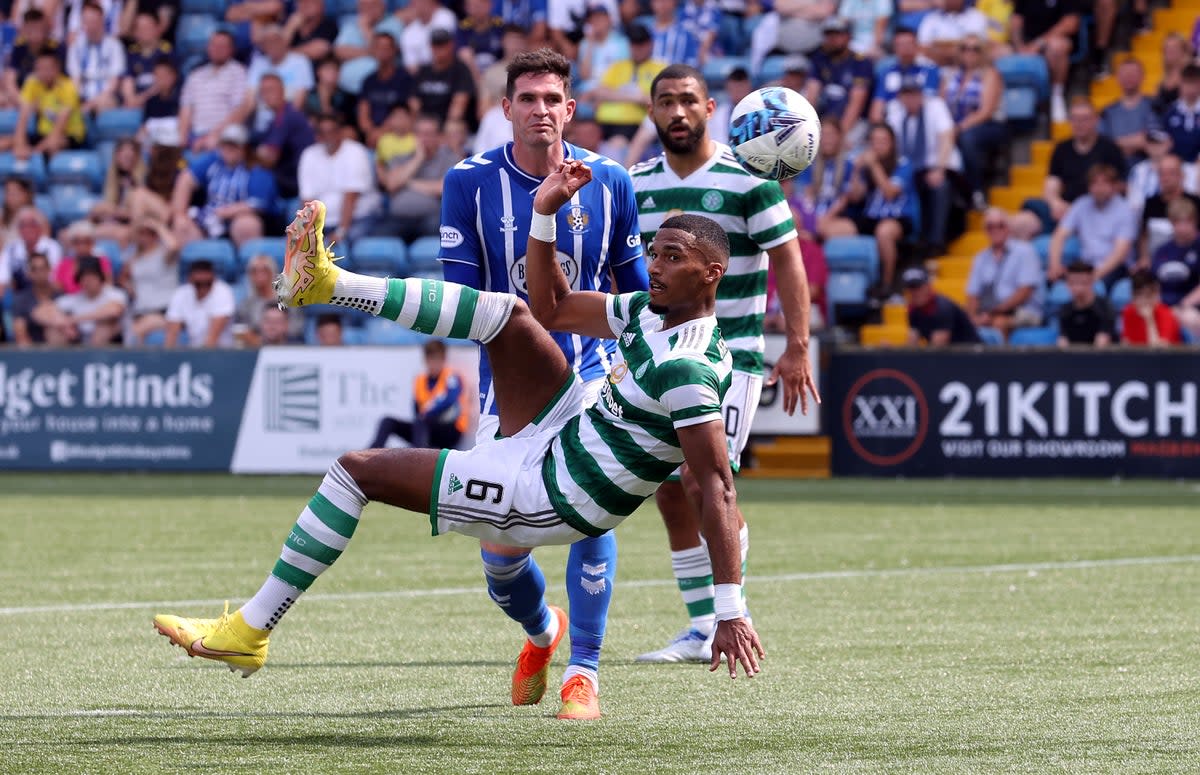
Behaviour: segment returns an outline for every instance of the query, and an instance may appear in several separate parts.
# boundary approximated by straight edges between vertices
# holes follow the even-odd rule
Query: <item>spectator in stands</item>
[[[610,142],[604,139],[603,131],[594,119],[580,118],[576,115],[566,126],[564,130],[564,139],[568,142],[580,147],[591,150],[615,160],[620,160],[625,150],[618,143]]]
[[[708,61],[717,49],[716,44],[722,12],[716,0],[679,0],[676,14],[678,23],[692,34],[699,42],[700,60],[702,64]],[[744,49],[736,52],[740,55]]]
[[[370,448],[384,448],[391,436],[396,435],[414,447],[423,448],[452,449],[456,448],[469,421],[469,412],[461,374],[447,364],[445,343],[434,338],[423,345],[425,373],[417,376],[413,383],[413,420],[409,422],[386,416],[380,419]]]
[[[1076,261],[1066,267],[1066,282],[1071,300],[1058,310],[1059,329],[1058,346],[1065,347],[1075,344],[1106,347],[1116,339],[1116,317],[1108,300],[1096,295],[1093,267],[1086,262]]]
[[[954,344],[981,344],[978,333],[965,311],[950,299],[935,292],[925,269],[921,267],[912,267],[904,271],[901,279],[908,305],[908,322],[909,326],[908,343],[914,345],[924,342],[933,347],[943,347]]]
[[[1172,31],[1165,36],[1162,46],[1162,76],[1153,103],[1155,112],[1162,116],[1175,104],[1179,97],[1183,69],[1193,62],[1194,50],[1192,44],[1178,32]]]
[[[96,226],[96,237],[111,239],[125,242],[129,235],[129,225],[132,218],[135,200],[141,195],[137,192],[145,186],[146,176],[146,164],[137,141],[129,138],[118,141],[114,148],[102,191],[102,199],[92,207],[89,217]]]
[[[821,115],[838,115],[848,143],[852,146],[858,146],[867,129],[865,121],[873,83],[873,67],[870,62],[849,48],[850,26],[847,20],[833,16],[822,24],[823,38],[821,46],[811,57],[811,75],[804,93]]]
[[[458,22],[453,11],[440,5],[436,0],[411,0],[408,9],[410,17],[405,26],[399,42],[404,66],[412,76],[420,67],[431,62],[433,54],[430,43],[430,34],[435,29],[442,29],[453,35],[457,28]],[[543,39],[530,34],[530,43],[535,44]]]
[[[268,112],[268,122],[263,130],[252,136],[252,143],[256,148],[257,160],[261,166],[271,171],[280,197],[288,199],[298,196],[297,174],[300,155],[303,150],[315,142],[315,135],[305,115],[286,99],[283,82],[275,74],[266,74],[260,82],[258,99]]]
[[[854,52],[868,59],[877,60],[883,56],[887,47],[888,29],[893,11],[893,0],[841,0],[837,13],[841,17],[850,22],[852,28],[850,46]]]
[[[232,30],[231,39],[237,50],[244,54],[248,52],[255,34],[259,26],[272,23],[281,24],[285,19],[285,3],[281,0],[229,0],[226,7],[225,18]]]
[[[1093,267],[1095,280],[1102,280],[1110,287],[1127,273],[1137,229],[1132,211],[1117,192],[1119,178],[1115,169],[1108,164],[1097,164],[1088,172],[1088,193],[1072,204],[1054,232],[1050,243],[1047,276],[1050,281],[1055,281],[1064,275],[1063,252],[1067,237],[1076,236],[1080,243],[1081,259]]]
[[[357,111],[358,126],[368,147],[375,147],[392,106],[400,102],[409,102],[412,93],[412,77],[397,65],[397,50],[395,41],[388,33],[376,33],[372,40],[372,56],[377,62],[376,70],[364,80],[359,96]]]
[[[880,72],[875,81],[874,92],[870,110],[870,121],[875,124],[885,120],[887,104],[898,96],[902,81],[906,78],[915,78],[920,82],[925,92],[931,96],[939,95],[940,75],[938,67],[919,53],[915,31],[910,28],[901,27],[897,30],[893,37],[894,60]]]
[[[155,82],[154,69],[156,64],[163,59],[172,57],[172,45],[162,39],[160,23],[152,13],[138,13],[135,18],[133,40],[128,43],[125,56],[126,68],[120,84],[121,99],[124,107],[141,108],[152,95]]]
[[[1163,115],[1164,130],[1172,137],[1174,153],[1187,162],[1195,161],[1200,154],[1200,65],[1192,63],[1185,67],[1182,72],[1179,87],[1179,97]]]
[[[960,65],[950,71],[942,89],[942,96],[949,109],[955,125],[956,143],[962,155],[964,177],[971,193],[972,206],[979,211],[986,209],[985,183],[986,164],[989,155],[1007,144],[1008,134],[1003,103],[1004,84],[1001,75],[991,63],[983,39],[968,35],[960,46]]]
[[[126,344],[131,347],[145,344],[147,336],[154,332],[164,331],[167,325],[166,313],[178,285],[178,259],[179,247],[165,222],[144,216],[136,220],[131,231],[131,243],[121,270],[119,285],[128,295],[131,301],[130,311],[132,319],[126,330]]]
[[[860,212],[852,216],[844,210],[839,217],[826,219],[824,229],[824,237],[866,235],[875,237],[880,257],[880,283],[871,292],[876,298],[888,298],[893,294],[899,257],[899,243],[914,233],[917,199],[911,163],[899,156],[894,131],[886,124],[874,124],[868,135],[868,147],[855,158],[850,188],[846,196],[847,203],[862,205]]]
[[[1156,178],[1158,191],[1144,201],[1141,211],[1139,235],[1139,266],[1149,266],[1149,261],[1159,247],[1171,239],[1173,228],[1169,215],[1170,208],[1176,201],[1189,201],[1200,210],[1200,198],[1194,194],[1195,174],[1192,179],[1193,191],[1187,189],[1184,166],[1178,156],[1166,155],[1158,163]]]
[[[989,53],[992,59],[1012,54],[1009,37],[1009,33],[1013,11],[1013,0],[977,0],[975,5],[988,20],[988,32],[987,41]]]
[[[12,150],[17,159],[27,159],[35,153],[51,155],[68,148],[78,148],[82,146],[86,132],[79,95],[72,80],[62,73],[57,53],[44,52],[38,56],[33,73],[25,82],[21,91],[21,106],[13,139]],[[29,123],[36,116],[34,135],[28,135]]]
[[[631,139],[645,118],[649,101],[650,85],[656,75],[666,67],[666,63],[651,58],[652,38],[650,32],[642,25],[634,25],[628,32],[631,60],[616,62],[603,74],[597,87],[586,93],[579,95],[579,99],[596,105],[595,117],[610,138],[614,134]]]
[[[1027,55],[1040,54],[1045,58],[1051,77],[1051,120],[1057,123],[1068,119],[1065,92],[1070,70],[1070,57],[1081,22],[1080,0],[1015,0],[1010,25],[1013,46],[1018,53]]]
[[[549,0],[497,0],[495,7],[506,25],[514,25],[519,26],[528,31],[530,43],[535,48],[545,45],[548,40],[548,10]]]
[[[1043,201],[1031,200],[1024,203],[1025,210],[1018,214],[1013,225],[1014,233],[1021,239],[1030,239],[1044,231],[1051,231],[1064,216],[1072,203],[1088,191],[1090,169],[1097,164],[1105,164],[1117,171],[1122,180],[1126,169],[1124,156],[1117,144],[1098,132],[1098,116],[1087,97],[1073,99],[1070,111],[1071,137],[1058,143],[1052,153],[1048,175],[1043,185]]]
[[[1171,310],[1161,299],[1159,284],[1154,274],[1148,270],[1140,270],[1132,274],[1132,301],[1122,310],[1122,343],[1163,347],[1182,343],[1182,336],[1178,322]]]
[[[12,306],[13,340],[18,346],[25,347],[46,343],[46,330],[41,321],[54,319],[58,316],[54,301],[61,293],[52,280],[50,263],[46,256],[36,253],[29,257],[27,264],[29,285],[14,294]],[[4,326],[0,322],[0,331]]]
[[[759,73],[767,56],[775,51],[785,54],[811,54],[822,42],[822,23],[837,13],[837,3],[830,0],[776,0],[773,11],[763,14],[751,33],[750,68],[752,73]]]
[[[1039,257],[1030,243],[1010,239],[1007,213],[997,208],[991,208],[985,213],[984,225],[990,245],[974,257],[967,285],[965,308],[974,325],[997,329],[1006,342],[1015,328],[1041,326],[1044,298],[1044,278]]]
[[[326,57],[317,63],[315,69],[315,87],[308,93],[303,109],[309,119],[324,113],[336,113],[342,116],[347,126],[351,128],[357,126],[358,98],[341,88],[339,81],[341,68],[336,57]]]
[[[479,83],[476,102],[476,111],[479,118],[479,124],[475,135],[474,148],[476,152],[486,151],[512,140],[511,122],[505,117],[502,102],[506,95],[507,79],[506,67],[516,53],[524,49],[526,38],[524,31],[511,26],[506,26],[503,35],[504,58],[485,70]]]
[[[316,324],[316,338],[318,346],[335,347],[344,345],[342,317],[332,312],[318,316]]]
[[[338,34],[333,43],[333,52],[337,59],[344,62],[373,56],[370,47],[376,33],[385,33],[391,35],[394,44],[403,34],[403,23],[394,15],[387,13],[387,6],[385,0],[358,0],[357,5],[357,13],[351,16],[343,17]]]
[[[453,33],[435,27],[431,32],[432,59],[429,64],[420,67],[416,75],[412,94],[409,98],[410,108],[415,116],[425,114],[435,116],[440,123],[450,119],[474,119],[473,104],[476,87],[469,67],[458,58],[455,53]]]
[[[1192,200],[1180,199],[1171,203],[1168,209],[1168,214],[1172,228],[1172,238],[1155,251],[1149,269],[1159,282],[1163,304],[1171,307],[1180,326],[1190,334],[1192,342],[1200,338],[1200,232],[1197,227],[1200,210]]]
[[[331,239],[339,241],[353,240],[368,233],[379,208],[379,196],[368,151],[361,143],[344,138],[342,118],[335,114],[324,114],[316,120],[316,134],[317,142],[302,152],[298,169],[298,182],[300,198],[305,201],[320,198],[326,205],[325,233]]]
[[[584,92],[596,87],[599,79],[615,63],[629,59],[630,55],[629,42],[625,35],[614,23],[609,11],[604,4],[596,4],[588,8],[584,36],[578,47],[577,74],[580,81],[577,91]]]
[[[65,229],[61,235],[67,252],[54,268],[53,278],[56,285],[66,293],[73,293],[79,290],[75,275],[79,262],[85,259],[94,258],[100,263],[106,283],[114,280],[110,258],[96,252],[95,228],[88,220],[80,220],[73,223]]]
[[[945,102],[939,97],[927,97],[919,80],[911,78],[902,84],[899,96],[889,107],[888,123],[898,139],[900,156],[908,160],[913,172],[915,186],[921,201],[922,240],[928,257],[940,255],[944,252],[948,219],[952,202],[951,175],[961,175],[962,158],[955,144],[955,124]]]
[[[153,71],[154,83],[144,95],[146,99],[143,108],[143,125],[139,131],[140,139],[152,146],[156,145],[177,148],[183,144],[183,137],[180,130],[179,117],[181,110],[182,89],[176,64],[171,59],[162,59],[154,65]]]
[[[17,226],[17,219],[19,212],[24,208],[34,206],[34,189],[32,181],[25,177],[11,176],[3,181],[3,198],[0,207],[0,249],[4,248],[11,240],[20,238]]]
[[[1146,158],[1134,165],[1130,170],[1126,186],[1126,199],[1131,208],[1140,219],[1147,200],[1160,190],[1159,168],[1164,158],[1171,152],[1171,137],[1161,129],[1148,133],[1146,151]],[[1185,165],[1185,188],[1193,187],[1195,176],[1191,165]]]
[[[284,37],[292,50],[308,58],[310,62],[319,60],[333,53],[333,44],[339,32],[337,23],[334,19],[327,16],[324,0],[296,0],[295,11],[288,19],[284,26]]]
[[[471,137],[467,121],[460,119],[456,120],[452,119],[445,122],[442,127],[442,146],[450,152],[457,162],[465,158],[473,152],[470,145]]]
[[[270,256],[260,254],[252,257],[246,267],[246,275],[247,295],[237,304],[234,315],[234,326],[238,333],[239,340],[245,345],[254,347],[259,345],[257,333],[260,329],[263,310],[268,306],[278,306],[273,284],[278,268]],[[288,330],[287,335],[290,340],[297,341],[303,338],[304,322],[302,315],[292,315],[287,320]]]
[[[10,55],[8,65],[3,74],[7,90],[13,93],[19,92],[20,87],[33,72],[39,55],[44,52],[52,53],[58,58],[61,65],[65,55],[65,48],[50,33],[50,25],[44,12],[37,8],[30,8],[23,13],[21,27]]]
[[[754,89],[749,73],[745,67],[736,66],[727,74],[723,87],[723,97],[718,97],[714,112],[708,123],[710,137],[721,138],[724,143],[729,136],[730,121],[733,108]]]
[[[983,41],[988,33],[988,20],[978,8],[966,7],[966,0],[942,0],[933,11],[924,17],[917,32],[918,41],[924,54],[941,66],[951,66],[956,59],[959,47],[969,35]]]
[[[0,251],[0,298],[2,298],[6,289],[11,288],[16,292],[28,286],[27,267],[28,257],[36,253],[43,255],[49,260],[52,269],[59,263],[63,255],[62,247],[50,235],[50,228],[48,220],[42,212],[35,207],[29,206],[16,211],[16,238],[10,239]]]
[[[255,94],[263,77],[269,74],[275,76],[282,81],[287,101],[298,108],[304,105],[308,93],[313,87],[315,82],[312,63],[306,56],[294,50],[289,51],[284,29],[277,25],[265,25],[258,34],[257,49],[252,56],[247,72],[247,103],[241,110],[249,116],[257,107],[260,113],[264,112],[262,104],[256,103]]]
[[[1145,158],[1150,133],[1161,128],[1159,117],[1154,111],[1151,100],[1142,93],[1144,68],[1138,60],[1130,58],[1121,63],[1117,70],[1116,77],[1122,93],[1119,99],[1105,108],[1101,113],[1100,132],[1115,141],[1125,155],[1127,163],[1132,164]]]
[[[388,214],[374,230],[378,235],[397,236],[407,242],[437,233],[440,219],[443,177],[461,158],[441,143],[439,123],[435,117],[425,115],[418,118],[415,123],[416,144],[412,153],[393,157],[386,166],[380,165],[379,178],[383,187],[388,193]]]
[[[255,333],[259,341],[258,346],[282,346],[295,342],[288,335],[290,317],[300,317],[301,312],[280,308],[278,303],[266,303],[263,308],[258,329]]]
[[[83,9],[89,2],[97,5],[101,11],[104,34],[116,37],[122,34],[121,19],[123,7],[121,0],[63,0],[56,4],[62,13],[57,14],[59,25],[55,34],[60,34],[62,39],[69,45],[79,38],[83,29]],[[50,7],[50,3],[41,3],[45,11]]]
[[[53,309],[47,309],[45,317],[38,321],[45,329],[47,343],[53,346],[80,344],[101,347],[120,341],[121,321],[128,304],[125,293],[107,282],[99,260],[86,256],[79,259],[74,278],[79,290],[56,297]]]
[[[275,222],[278,216],[276,201],[279,196],[271,173],[257,166],[249,166],[247,157],[248,131],[239,124],[232,124],[222,129],[217,150],[197,157],[177,176],[171,200],[171,218],[178,240],[182,243],[198,239],[229,237],[236,245],[264,234],[264,221]],[[199,207],[190,207],[194,196],[198,191],[202,200]]]
[[[459,24],[455,34],[455,46],[459,59],[469,68],[473,81],[478,82],[484,71],[503,57],[503,42],[504,21],[500,16],[494,15],[491,0],[465,0],[465,16]]]
[[[795,219],[797,228],[821,239],[828,237],[828,224],[844,217],[849,204],[848,199],[849,189],[855,173],[854,163],[844,143],[840,124],[835,116],[827,116],[822,119],[822,129],[818,154],[813,163],[794,179],[793,194],[790,200],[793,210],[798,215]]]
[[[167,325],[165,343],[167,347],[176,347],[180,342],[180,334],[186,332],[188,345],[195,348],[231,347],[234,343],[231,323],[235,305],[233,292],[229,285],[216,275],[212,262],[205,260],[196,260],[189,265],[187,282],[176,289],[171,299],[166,313]]]
[[[104,12],[99,5],[89,1],[83,5],[81,33],[68,48],[66,58],[66,71],[78,88],[83,102],[81,109],[89,114],[115,107],[119,100],[118,90],[120,82],[126,71],[125,49],[116,36],[106,35]]]
[[[214,150],[223,132],[229,126],[241,123],[245,117],[245,97],[247,90],[247,69],[234,58],[234,38],[229,32],[217,31],[210,39],[207,46],[208,62],[192,71],[184,81],[180,102],[179,125],[180,136],[186,146],[195,152]],[[276,0],[253,0],[242,5],[262,2],[276,2]]]
[[[651,14],[650,29],[653,39],[651,58],[668,63],[681,63],[697,67],[702,64],[700,40],[690,28],[680,22],[678,18],[678,0],[650,0]]]
[[[377,166],[378,178],[382,180],[382,171],[387,169],[393,159],[409,156],[415,152],[417,140],[413,130],[413,116],[407,103],[397,103],[392,109],[383,127],[383,131],[376,146],[375,159]]]
[[[589,0],[556,0],[547,4],[547,30],[549,46],[563,55],[578,66],[580,59],[580,45],[585,35],[590,9],[598,5],[605,8],[611,19],[618,19],[618,0],[600,0],[596,2]],[[501,25],[506,24],[501,16]]]

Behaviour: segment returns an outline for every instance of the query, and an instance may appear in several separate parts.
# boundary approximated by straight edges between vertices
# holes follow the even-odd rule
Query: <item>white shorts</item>
[[[439,456],[430,499],[430,518],[433,535],[455,532],[495,543],[524,547],[574,543],[589,536],[571,526],[555,510],[546,491],[542,473],[548,450],[562,427],[579,412],[587,397],[585,385],[576,378],[567,384],[536,419],[513,436],[480,442],[471,450],[443,450]]]
[[[762,375],[752,375],[734,370],[731,375],[731,384],[722,402],[722,411],[728,458],[733,472],[738,472],[740,467],[740,458],[748,442],[752,424],[761,396],[763,381]],[[669,477],[669,481],[679,481],[679,471]]]
[[[475,441],[476,445],[496,440],[503,437],[499,436],[499,416],[492,414],[481,414],[478,420]],[[582,382],[582,407],[586,409],[595,403],[606,379],[605,377],[599,377],[586,382]],[[513,438],[532,435],[541,431],[545,423],[535,421],[519,431]]]

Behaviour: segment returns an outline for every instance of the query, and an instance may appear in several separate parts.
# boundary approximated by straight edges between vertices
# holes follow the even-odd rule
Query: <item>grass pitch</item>
[[[533,709],[508,706],[508,675],[522,636],[486,598],[474,543],[456,535],[430,541],[426,518],[372,505],[346,554],[279,626],[266,668],[246,681],[210,661],[188,659],[151,630],[155,611],[214,617],[228,595],[235,606],[257,588],[318,478],[0,475],[0,544],[0,773],[778,773],[835,772],[1005,773],[1200,772],[1200,486],[1180,483],[1046,482],[742,482],[739,491],[752,527],[750,603],[769,655],[762,676],[734,681],[696,666],[640,666],[631,657],[662,644],[684,622],[659,520],[647,507],[619,529],[620,569],[602,667],[604,720],[593,723],[558,723],[556,695]],[[553,601],[562,602],[563,548],[538,551]]]

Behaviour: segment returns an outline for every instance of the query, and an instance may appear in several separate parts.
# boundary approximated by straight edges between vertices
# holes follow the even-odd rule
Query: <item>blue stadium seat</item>
[[[264,237],[248,240],[238,249],[238,257],[240,266],[244,268],[248,263],[250,259],[257,255],[264,254],[270,256],[275,262],[277,267],[282,268],[286,245],[286,237]]]
[[[65,150],[57,153],[51,158],[48,169],[48,180],[51,185],[65,184],[81,184],[89,186],[95,191],[99,191],[103,184],[106,171],[102,166],[99,154],[92,150]]]
[[[179,13],[186,15],[190,15],[194,14],[211,16],[215,18],[223,18],[225,13],[227,4],[225,0],[182,0]]]
[[[1114,284],[1109,294],[1109,301],[1115,312],[1120,313],[1126,305],[1130,303],[1132,299],[1132,286],[1131,279],[1127,277],[1121,279]]]
[[[119,242],[112,239],[97,239],[95,243],[95,250],[94,252],[107,258],[112,262],[115,273],[122,258],[122,250]]]
[[[977,333],[985,345],[992,346],[999,346],[1004,343],[1002,334],[995,328],[988,326],[982,326],[977,328]]]
[[[140,128],[142,121],[142,111],[138,109],[121,108],[103,111],[97,114],[94,126],[94,132],[89,133],[89,139],[94,142],[111,141],[134,137]]]
[[[212,262],[217,273],[227,280],[235,280],[239,268],[235,251],[231,242],[223,239],[206,239],[190,242],[183,246],[180,255],[181,274],[186,275],[187,267],[193,262],[199,260],[207,260]]]
[[[419,334],[384,318],[374,318],[363,327],[366,338],[366,343],[370,345],[399,345],[422,344],[432,338],[426,335]]]
[[[180,16],[178,24],[175,42],[179,57],[184,60],[197,54],[201,55],[205,53],[208,41],[214,33],[218,30],[220,25],[214,16],[206,14],[185,14]]]
[[[397,277],[406,277],[409,272],[408,254],[407,247],[402,240],[392,237],[365,237],[357,240],[351,244],[348,252],[352,266],[357,271],[369,274],[379,273]]]
[[[828,267],[831,272],[857,272],[862,274],[870,281],[874,281],[879,275],[879,259],[877,243],[873,237],[857,236],[855,237],[838,237],[827,240],[825,244],[825,251]]]
[[[44,214],[52,224],[57,222],[56,218],[57,213],[54,201],[50,194],[37,193],[34,198],[34,204],[36,208]]]
[[[45,162],[41,154],[35,154],[27,160],[19,160],[11,153],[0,153],[0,180],[5,180],[12,177],[24,177],[30,179],[38,190],[46,191],[47,177]]]
[[[358,95],[366,78],[375,72],[377,66],[374,60],[369,57],[360,57],[343,62],[339,74],[338,86],[350,94]]]
[[[998,58],[994,63],[1003,78],[1006,88],[1023,86],[1036,88],[1037,96],[1039,101],[1048,99],[1050,94],[1050,80],[1047,66],[1044,58],[1038,55],[1012,55]]]
[[[716,91],[722,89],[729,74],[734,68],[747,65],[744,57],[730,56],[712,57],[704,64],[702,71],[706,82],[710,91]]]
[[[1014,330],[1010,335],[1010,345],[1015,346],[1052,346],[1056,344],[1058,335],[1058,330],[1056,326],[1045,326],[1043,327],[1019,328]]]
[[[85,185],[74,183],[53,185],[50,192],[50,197],[53,203],[53,214],[52,222],[58,229],[77,221],[84,219],[88,216],[93,206],[100,201],[100,196]]]
[[[1020,131],[1032,131],[1036,126],[1038,115],[1039,100],[1036,88],[1029,86],[1005,87],[1002,97],[1007,123]]]
[[[357,12],[357,0],[329,0],[326,4],[325,11],[326,15],[337,17],[353,15]]]
[[[782,78],[788,57],[776,55],[767,57],[763,63],[757,79],[756,86],[762,86],[766,84],[778,81]]]
[[[15,132],[19,118],[19,110],[15,109],[8,109],[4,110],[0,110],[0,135],[10,136]]]
[[[1079,240],[1072,235],[1064,242],[1062,261],[1063,265],[1067,266],[1080,258],[1081,252]],[[1040,259],[1043,268],[1048,267],[1049,253],[1051,235],[1044,234],[1034,238],[1032,243]]]
[[[439,238],[434,236],[419,237],[409,246],[408,257],[411,272],[415,275],[424,276],[441,277],[442,273],[441,263],[438,259],[440,248]]]
[[[838,320],[839,312],[847,308],[858,308],[866,303],[869,281],[866,275],[861,272],[853,271],[831,271],[827,280],[826,291],[829,305],[834,321]]]

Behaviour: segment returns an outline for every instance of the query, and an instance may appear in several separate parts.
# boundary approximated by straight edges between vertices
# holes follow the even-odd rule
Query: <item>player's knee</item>
[[[374,500],[375,485],[371,462],[378,450],[355,450],[343,454],[338,458],[337,462],[354,481],[368,499]]]

